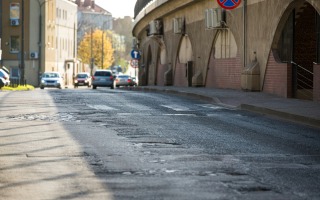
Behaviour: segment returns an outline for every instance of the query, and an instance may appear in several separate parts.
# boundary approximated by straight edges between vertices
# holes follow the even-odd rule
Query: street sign
[[[132,50],[131,53],[131,57],[134,59],[138,59],[138,61],[141,57],[141,56],[140,52],[136,50]]]
[[[134,68],[138,68],[138,63],[140,62],[136,59],[132,59],[130,62],[130,65]]]
[[[223,8],[227,10],[231,10],[237,7],[241,4],[241,0],[217,0],[218,4]]]

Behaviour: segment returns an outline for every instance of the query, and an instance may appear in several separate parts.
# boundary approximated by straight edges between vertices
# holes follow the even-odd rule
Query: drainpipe
[[[38,75],[37,73],[38,79],[38,84],[40,87],[40,81],[41,67],[42,63],[41,62],[42,51],[41,53],[42,48],[41,50],[42,42],[42,21],[41,8],[41,4],[40,7],[39,22],[39,34],[38,32],[39,36],[38,49]]]
[[[247,29],[246,31],[247,25],[246,27],[247,21],[247,1],[245,0],[243,0],[243,68],[247,67],[246,66],[246,57],[247,43],[246,38],[247,40]]]
[[[21,48],[20,53],[21,55],[20,60],[21,64],[20,65],[21,69],[20,82],[21,85],[25,85],[25,62],[24,64],[25,57],[24,52],[25,54],[24,49],[24,19],[25,15],[23,14],[25,13],[24,9],[25,11],[24,2],[25,4],[24,0],[22,0],[21,18]]]

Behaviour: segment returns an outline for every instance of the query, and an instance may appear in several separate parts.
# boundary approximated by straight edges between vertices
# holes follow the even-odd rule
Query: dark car
[[[74,81],[74,87],[77,88],[79,86],[84,86],[91,87],[92,83],[92,79],[89,73],[83,72],[79,73],[78,73],[75,78]]]
[[[98,87],[111,87],[109,88],[114,89],[114,78],[111,70],[97,70],[94,74],[92,78],[92,85],[93,89],[96,89]]]

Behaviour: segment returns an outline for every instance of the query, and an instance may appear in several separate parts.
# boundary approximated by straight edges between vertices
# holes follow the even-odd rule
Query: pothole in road
[[[179,170],[161,169],[144,169],[146,170],[136,171],[130,170],[116,171],[104,170],[96,171],[95,174],[98,175],[112,176],[116,175],[116,176],[120,175],[129,176],[143,176],[166,175],[177,173],[179,172]]]
[[[133,145],[137,147],[148,148],[169,148],[176,147],[174,148],[181,147],[181,144],[174,142],[157,141],[138,141],[140,142],[131,141],[135,144]]]
[[[148,132],[141,129],[124,128],[116,128],[118,129],[114,129],[117,133],[118,136],[124,137],[130,139],[136,139],[143,138],[151,135]]]
[[[260,186],[251,186],[247,187],[243,187],[237,188],[237,191],[242,192],[267,192],[273,190],[271,189],[266,187]]]
[[[76,120],[71,113],[60,113],[51,115],[43,114],[23,114],[14,116],[12,115],[7,116],[6,119],[19,120],[37,121],[43,121],[60,122],[62,121],[67,122],[72,121],[76,121]]]
[[[120,127],[133,127],[137,126],[137,125],[126,123],[128,122],[118,121],[113,121],[109,123],[105,123],[105,121],[103,121],[99,120],[103,123],[105,124],[101,124],[107,128]]]

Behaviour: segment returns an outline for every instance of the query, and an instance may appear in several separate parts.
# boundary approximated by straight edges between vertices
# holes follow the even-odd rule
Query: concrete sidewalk
[[[313,126],[320,127],[320,102],[316,102],[304,100],[296,99],[284,98],[273,95],[260,92],[247,92],[239,90],[225,89],[217,89],[193,87],[185,87],[163,86],[140,86],[132,88],[126,88],[129,89],[142,91],[159,92],[168,93],[196,98],[224,106],[242,109],[278,117]]]
[[[106,187],[104,183],[97,178],[85,159],[84,151],[60,122],[57,108],[51,96],[44,90],[40,92],[31,91],[23,92],[0,92],[0,200],[15,200],[74,199],[113,199],[112,194]]]

